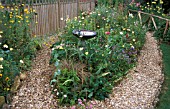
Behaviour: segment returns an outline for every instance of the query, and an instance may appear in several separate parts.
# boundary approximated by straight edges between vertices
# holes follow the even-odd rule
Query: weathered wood
[[[168,29],[169,25],[169,21],[166,21],[166,24],[165,29],[163,35],[163,37],[166,33]]]
[[[170,21],[170,19],[164,18],[163,17],[152,14],[141,11],[140,11],[129,9],[129,11],[135,12],[139,13],[138,12],[151,16],[156,17],[163,20],[167,20]]]
[[[139,19],[140,21],[141,26],[142,24],[142,19],[141,14],[142,13],[138,12]]]
[[[156,25],[154,18],[151,16],[152,21],[156,30],[158,30],[157,26]]]

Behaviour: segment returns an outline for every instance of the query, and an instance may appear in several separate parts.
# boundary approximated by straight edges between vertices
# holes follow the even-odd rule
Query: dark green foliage
[[[169,109],[170,107],[170,103],[169,105],[170,101],[170,55],[169,57],[170,51],[170,45],[166,44],[162,43],[164,44],[161,44],[160,48],[161,48],[163,55],[163,71],[165,79],[163,84],[161,93],[159,98],[160,98],[159,102],[156,107],[156,109]]]

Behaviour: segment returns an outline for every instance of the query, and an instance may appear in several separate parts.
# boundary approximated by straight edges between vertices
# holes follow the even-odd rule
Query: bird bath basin
[[[96,36],[98,34],[94,31],[88,30],[73,30],[73,32],[72,32],[74,36],[75,36],[81,39],[87,39],[85,40],[90,39]]]

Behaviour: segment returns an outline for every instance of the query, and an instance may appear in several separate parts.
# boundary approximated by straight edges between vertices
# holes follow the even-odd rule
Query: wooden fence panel
[[[80,10],[82,11],[93,10],[95,6],[94,0],[21,0],[17,2],[19,3],[26,3],[28,7],[32,7],[36,12],[33,18],[35,22],[39,22],[34,26],[34,24],[29,27],[33,30],[33,35],[43,35],[50,34],[54,33],[61,28],[64,28],[66,24],[66,19],[68,18],[72,19],[78,15],[79,15]],[[2,0],[4,1],[3,3],[6,5],[10,4],[5,1],[7,0]],[[30,6],[28,5],[31,4]],[[10,3],[12,3],[11,1]],[[1,0],[0,1],[3,1]]]

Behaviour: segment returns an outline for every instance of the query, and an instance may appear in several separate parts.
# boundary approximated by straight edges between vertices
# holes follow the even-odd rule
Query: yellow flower
[[[14,50],[12,49],[14,48],[10,48],[10,51]]]
[[[8,81],[9,81],[9,77],[6,77],[5,80]]]
[[[61,45],[59,48],[60,49],[64,49]]]
[[[3,69],[3,67],[4,66],[0,65],[0,69]]]
[[[10,23],[14,23],[14,20],[10,20]]]
[[[0,61],[3,61],[3,58],[1,56]]]
[[[156,4],[156,2],[152,2],[152,4]]]
[[[126,28],[123,28],[123,30],[126,30]]]
[[[26,20],[27,24],[29,21],[30,20]]]
[[[85,55],[88,55],[88,52],[85,52]]]
[[[0,79],[3,75],[4,74],[0,74]]]
[[[0,33],[3,33],[3,31],[0,31]]]
[[[164,1],[160,0],[160,4],[163,4],[163,2]]]
[[[9,89],[11,88],[6,88],[7,91],[11,90]]]
[[[29,18],[27,15],[25,18]]]

